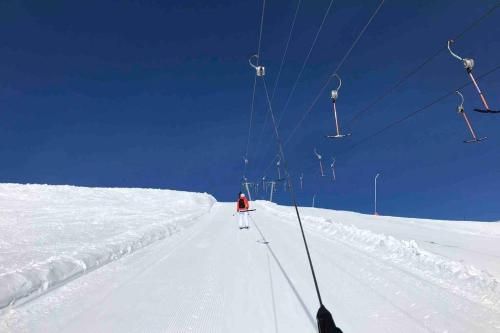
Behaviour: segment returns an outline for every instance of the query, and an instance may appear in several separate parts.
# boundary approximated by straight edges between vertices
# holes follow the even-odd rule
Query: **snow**
[[[318,305],[294,209],[262,201],[252,202],[251,229],[238,230],[234,203],[218,203],[209,195],[169,191],[130,189],[90,189],[70,187],[0,185],[1,278],[15,271],[25,276],[34,268],[40,278],[39,264],[54,256],[61,259],[62,272],[72,272],[72,266],[66,268],[64,258],[79,258],[78,253],[94,253],[88,249],[115,249],[114,244],[133,244],[147,234],[151,240],[130,251],[125,250],[111,260],[100,262],[98,269],[88,269],[45,290],[5,308],[0,315],[0,332],[314,332]],[[500,275],[500,223],[441,221],[366,215],[356,213],[312,208],[300,208],[324,303],[332,313],[337,324],[346,332],[500,332],[500,294],[498,282]],[[5,259],[7,249],[14,257]],[[5,299],[5,289],[0,289],[0,296]],[[117,260],[120,255],[134,252]]]
[[[0,309],[41,294],[58,285],[161,239],[168,237],[190,224],[193,220],[207,212],[216,200],[212,196],[204,194],[146,189],[103,189],[63,186],[0,184]]]
[[[454,260],[450,258],[454,254],[449,251],[447,257],[434,253],[430,250],[425,250],[413,239],[398,239],[393,236],[360,228],[352,223],[360,220],[362,226],[392,233],[393,225],[399,223],[408,224],[410,219],[390,217],[373,216],[370,223],[377,223],[376,227],[364,224],[368,217],[361,214],[342,212],[338,214],[329,214],[313,208],[316,212],[320,211],[322,216],[315,216],[305,215],[303,221],[311,232],[315,231],[331,239],[348,243],[352,247],[356,247],[380,258],[391,262],[445,287],[451,289],[472,301],[476,301],[500,311],[500,287],[499,280],[489,273],[487,269],[479,269],[473,265],[464,263],[459,256]],[[469,235],[469,247],[484,246],[483,236],[490,239],[493,252],[492,257],[500,258],[500,248],[497,244],[500,237],[500,225],[495,223],[413,220],[422,229],[440,230],[438,237],[445,242],[454,241],[449,237],[454,237],[453,233]],[[296,213],[289,208],[282,207],[266,202],[260,202],[262,206],[273,212],[273,215],[280,216],[287,220],[292,220]],[[491,268],[497,271],[500,265],[500,260],[496,260]],[[306,209],[306,215],[310,210]]]

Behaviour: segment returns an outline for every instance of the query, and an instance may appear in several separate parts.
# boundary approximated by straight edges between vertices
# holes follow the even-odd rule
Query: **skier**
[[[246,194],[239,192],[239,197],[237,203],[237,211],[239,218],[239,229],[249,229],[248,216],[249,203],[245,195]]]

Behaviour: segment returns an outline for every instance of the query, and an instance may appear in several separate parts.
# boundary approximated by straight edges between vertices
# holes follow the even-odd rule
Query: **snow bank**
[[[85,273],[159,240],[170,236],[193,224],[195,219],[208,212],[216,200],[208,194],[148,189],[90,188],[63,186],[0,184],[0,309],[24,302]]]
[[[465,297],[472,301],[481,303],[492,308],[500,310],[500,285],[497,279],[484,270],[432,253],[421,248],[416,240],[402,240],[389,235],[378,233],[357,227],[351,224],[345,224],[338,220],[316,216],[303,215],[302,219],[307,230],[318,233],[333,240],[342,242],[347,245],[357,248],[370,255],[392,263],[422,277]],[[288,221],[295,219],[296,215],[290,208],[276,205],[269,202],[262,201],[258,203],[266,209]]]

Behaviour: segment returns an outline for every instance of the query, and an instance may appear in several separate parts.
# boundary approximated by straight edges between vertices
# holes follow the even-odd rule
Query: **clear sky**
[[[240,187],[248,130],[254,73],[247,60],[257,49],[262,1],[128,1],[1,1],[0,6],[0,182],[67,184],[90,186],[148,187],[211,192],[219,200],[233,200]],[[379,213],[389,215],[459,219],[500,220],[500,115],[474,113],[472,109],[482,105],[471,85],[463,89],[466,110],[478,134],[489,138],[480,144],[463,144],[468,135],[464,122],[456,112],[459,97],[452,95],[402,123],[350,149],[357,142],[469,81],[461,63],[444,51],[346,129],[353,135],[337,142],[324,137],[334,131],[329,92],[336,84],[331,83],[285,149],[296,187],[300,173],[304,172],[304,189],[298,191],[299,203],[308,206],[316,193],[316,206],[364,212],[373,212],[373,176],[379,171]],[[411,71],[498,2],[492,1],[386,1],[340,70],[343,83],[337,103],[341,126]],[[335,0],[279,128],[285,140],[380,2]],[[302,2],[272,107],[279,116],[313,40],[330,0]],[[267,0],[263,29],[261,56],[271,89],[275,81],[297,2]],[[500,65],[500,8],[464,34],[453,46],[457,53],[476,60],[474,73],[478,76]],[[270,127],[264,125],[267,110],[261,83],[257,87],[246,175],[252,180],[277,177],[275,165],[268,167],[277,150]],[[492,109],[500,109],[500,70],[478,81]],[[316,147],[323,156],[327,175],[332,156],[336,157],[337,181],[319,177],[319,168],[312,150]],[[279,203],[290,204],[289,195],[280,188],[275,197]]]

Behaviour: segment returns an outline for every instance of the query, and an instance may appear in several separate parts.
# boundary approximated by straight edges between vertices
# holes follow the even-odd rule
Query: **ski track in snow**
[[[315,315],[318,305],[297,221],[292,209],[265,202],[254,202],[255,212],[251,213],[251,230],[238,230],[236,218],[231,216],[235,204],[215,203],[209,214],[201,215],[190,222],[189,228],[75,279],[37,299],[10,308],[0,318],[0,332],[282,332],[312,332],[316,330]],[[423,244],[390,231],[402,232],[396,224],[405,219],[379,218],[376,226],[349,223],[354,213],[334,212],[334,218],[325,210],[303,209],[304,225],[324,302],[332,313],[337,324],[346,332],[500,332],[499,288],[496,277],[472,266],[476,263],[459,259],[464,252],[456,252],[455,245],[442,239],[432,237],[434,244]],[[457,226],[458,232],[448,223],[428,221],[404,225],[415,231],[450,228],[449,233],[456,232],[471,240],[490,237],[493,243],[499,234],[495,226]],[[479,258],[495,256],[500,245],[485,254],[471,243],[466,250]],[[447,256],[428,251],[425,245],[444,252]],[[359,220],[371,218],[357,213]],[[438,243],[447,244],[437,249]]]

